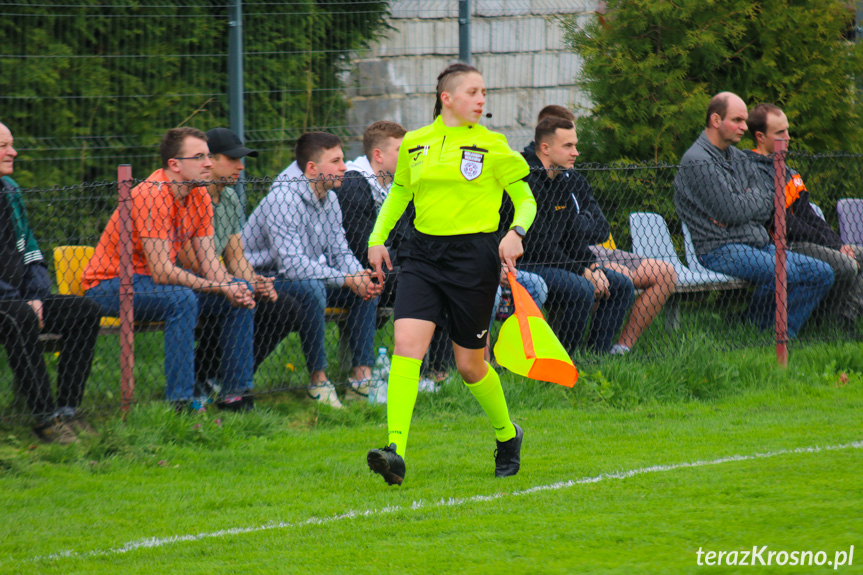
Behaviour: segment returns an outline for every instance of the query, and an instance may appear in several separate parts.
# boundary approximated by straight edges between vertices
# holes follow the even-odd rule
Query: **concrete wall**
[[[474,65],[482,71],[488,90],[486,110],[494,116],[482,121],[486,126],[506,134],[513,148],[519,149],[531,140],[536,116],[540,109],[549,104],[566,105],[578,113],[578,107],[588,104],[575,85],[575,79],[581,68],[581,58],[565,46],[559,17],[573,15],[583,25],[599,7],[600,0],[473,0],[471,47]],[[392,0],[390,24],[393,28],[385,38],[357,57],[346,79],[351,106],[346,120],[351,134],[358,135],[373,121],[386,119],[398,122],[408,129],[414,129],[431,122],[434,103],[436,77],[448,64],[458,60],[459,49],[458,0]],[[349,145],[349,156],[362,153],[355,137]]]

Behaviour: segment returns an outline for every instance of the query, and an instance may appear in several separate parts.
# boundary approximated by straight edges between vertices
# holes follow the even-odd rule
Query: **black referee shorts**
[[[469,349],[482,349],[486,344],[486,337],[500,275],[500,261],[496,234],[484,233],[453,236],[431,236],[414,231],[409,255],[404,259],[398,281],[394,311],[394,319],[409,318],[430,321],[447,328],[454,343]]]

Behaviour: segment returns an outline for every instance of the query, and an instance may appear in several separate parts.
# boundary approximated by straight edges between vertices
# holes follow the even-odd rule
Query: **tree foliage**
[[[712,94],[726,90],[735,92],[751,105],[772,101],[786,110],[797,148],[812,151],[840,150],[863,152],[863,110],[853,82],[863,69],[863,44],[853,45],[841,36],[853,24],[854,12],[844,0],[609,0],[606,12],[581,29],[576,19],[565,20],[566,37],[573,49],[585,59],[580,84],[594,103],[589,116],[580,123],[580,140],[591,161],[634,160],[675,162],[704,127],[706,107]]]
[[[117,163],[133,163],[135,176],[144,177],[159,165],[156,146],[165,129],[184,124],[204,129],[229,125],[228,96],[228,0],[85,0],[52,4],[41,0],[6,1],[0,24],[0,96],[4,105],[1,120],[12,128],[20,153],[15,178],[24,187],[45,187],[116,178]],[[351,52],[365,46],[386,28],[387,0],[293,0],[282,2],[246,2],[244,12],[245,87],[246,127],[248,139],[266,152],[249,167],[259,175],[274,175],[290,160],[293,140],[308,127],[342,125],[346,102],[339,78]]]

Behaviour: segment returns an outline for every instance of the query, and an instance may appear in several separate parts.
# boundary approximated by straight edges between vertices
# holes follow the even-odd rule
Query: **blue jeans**
[[[164,345],[165,351],[166,395],[170,401],[193,399],[194,393],[194,355],[195,327],[199,314],[221,317],[221,331],[220,348],[227,351],[221,362],[220,377],[224,393],[239,393],[251,388],[253,383],[253,346],[254,310],[234,307],[226,298],[218,294],[198,293],[184,286],[156,284],[150,275],[133,275],[134,296],[133,301],[135,321],[165,321]],[[99,303],[107,316],[118,316],[120,311],[119,298],[119,278],[102,281],[87,291],[85,296]]]
[[[537,273],[544,279],[548,287],[548,297],[544,305],[549,313],[549,322],[563,345],[570,352],[580,347],[588,321],[595,302],[593,284],[582,276],[562,268],[539,265],[530,267],[530,271]],[[597,305],[587,338],[586,347],[590,352],[607,353],[611,348],[615,336],[621,328],[627,312],[633,300],[634,288],[633,284],[625,275],[600,267],[608,279],[610,295],[607,299],[598,300]]]
[[[728,244],[699,256],[699,261],[709,269],[745,280],[757,286],[746,315],[748,320],[763,328],[767,328],[775,324],[775,246],[770,244],[761,249],[742,244]],[[819,260],[787,251],[787,287],[788,337],[795,337],[814,309],[830,289],[834,281],[834,274],[829,264]]]
[[[327,366],[325,347],[325,310],[327,306],[349,309],[345,324],[345,329],[353,359],[353,367],[374,365],[374,342],[376,323],[377,298],[366,301],[352,292],[349,288],[328,288],[324,281],[315,279],[291,280],[276,276],[274,283],[274,288],[280,296],[284,293],[298,300],[303,311],[303,316],[299,332],[302,346],[309,372],[324,370]]]
[[[537,307],[542,308],[548,296],[548,286],[541,276],[535,273],[519,270],[516,279],[526,290],[536,303]],[[503,288],[499,286],[496,293],[495,299],[489,331],[491,331],[491,324],[493,324],[496,315],[501,312],[502,292]]]

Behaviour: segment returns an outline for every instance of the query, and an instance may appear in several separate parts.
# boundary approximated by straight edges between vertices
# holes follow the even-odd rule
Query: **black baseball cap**
[[[248,156],[254,157],[258,157],[258,152],[244,146],[239,137],[231,129],[219,127],[211,129],[206,132],[207,139],[210,153],[214,154],[219,153],[234,158],[240,158]]]

